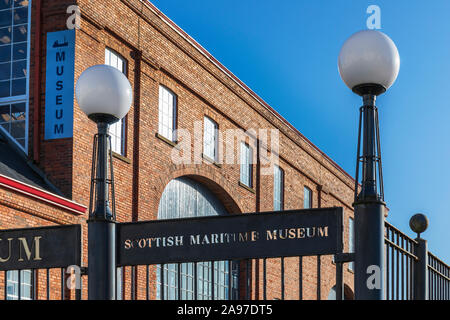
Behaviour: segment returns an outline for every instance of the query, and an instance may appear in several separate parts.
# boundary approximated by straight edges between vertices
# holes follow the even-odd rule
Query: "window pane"
[[[117,62],[118,58],[117,55],[116,55],[111,52],[110,62],[110,66],[112,66],[116,68],[117,68]]]
[[[6,27],[8,28],[0,28],[0,45],[3,44],[7,44],[11,43],[11,27]]]
[[[0,46],[0,63],[5,62],[9,62],[11,59],[11,47],[10,45],[6,45],[4,46]]]
[[[9,80],[11,75],[11,63],[1,63],[0,66],[0,80]]]
[[[6,97],[10,95],[10,81],[0,81],[0,97]]]
[[[121,300],[123,299],[122,290],[123,292],[122,276],[122,272],[123,268],[122,267],[118,267],[117,269],[116,267],[116,282],[117,286],[116,293],[117,291],[116,300]]]
[[[242,183],[249,187],[252,187],[251,183],[252,183],[251,163],[252,155],[252,151],[251,147],[246,144],[242,142],[241,145],[241,152],[240,156],[241,168],[241,183]]]
[[[105,63],[106,65],[110,65],[110,52],[107,48],[105,51]]]
[[[24,138],[25,136],[25,121],[15,121],[11,122],[11,133],[12,137],[17,138]]]
[[[18,103],[16,104],[12,104],[11,107],[11,116],[13,120],[25,120],[25,117],[26,107],[25,103]]]
[[[309,188],[305,187],[304,188],[304,208],[307,209],[311,208],[312,206],[312,192]]]
[[[111,125],[109,131],[111,138],[112,151],[119,154],[123,154],[122,145],[123,140],[122,137],[123,124],[123,120],[121,120]]]
[[[248,145],[247,158],[247,175],[248,177],[247,186],[252,187],[252,158],[253,152],[251,147],[249,146]]]
[[[8,132],[9,134],[10,130],[10,122],[5,122],[7,123],[2,123],[0,124],[2,128]]]
[[[14,44],[13,49],[13,60],[19,60],[26,59],[27,57],[27,43],[22,43],[18,44]]]
[[[283,171],[280,167],[276,166],[274,166],[274,210],[282,210],[283,208],[283,181],[284,177],[283,175]]]
[[[13,80],[12,83],[12,90],[11,94],[14,95],[22,95],[26,93],[26,79],[19,79],[17,80]]]
[[[13,65],[12,78],[22,78],[27,76],[27,62],[26,60],[23,60],[19,61],[13,62]]]
[[[19,144],[24,148],[25,148],[25,138],[19,138],[21,139],[16,139]]]
[[[27,29],[27,25],[20,25],[22,26],[18,26],[14,27],[13,32],[13,39],[15,43],[18,42],[22,42],[27,41],[27,34],[28,30]]]
[[[216,146],[217,142],[217,125],[214,121],[207,117],[205,117],[204,120],[204,154],[208,157],[214,160],[216,160],[217,154]]]
[[[6,283],[7,289],[7,293],[6,300],[17,300],[19,292],[19,285],[18,281],[19,279],[19,275],[18,271],[6,271],[7,279]],[[22,300],[31,300],[32,291],[31,270],[21,270],[20,273],[20,295]]]
[[[12,0],[0,0],[0,10],[7,9],[7,8],[11,8],[12,6]]]
[[[28,7],[21,7],[23,8],[14,9],[14,15],[13,13],[14,19],[14,23],[15,25],[27,23],[28,19]]]
[[[29,0],[14,0],[14,7],[18,7],[27,6],[29,5]]]
[[[11,10],[7,10],[3,11],[0,11],[0,27],[4,27],[9,26],[12,24],[11,20],[12,16],[11,14]]]
[[[245,145],[242,143],[241,142],[240,149],[240,180],[242,183],[246,183],[246,169],[245,171],[246,166],[245,159],[246,161],[245,152]]]
[[[27,284],[22,283],[21,286],[21,300],[31,300],[31,286]]]
[[[28,284],[31,283],[31,271],[27,270],[22,270],[21,279],[24,284]]]
[[[174,142],[175,138],[173,134],[176,110],[176,98],[174,94],[164,87],[160,86],[159,90],[160,94],[159,99],[159,134],[170,140]]]
[[[1,105],[0,108],[0,123],[5,122],[9,122],[10,120],[10,105]]]
[[[354,220],[351,218],[349,218],[349,252],[352,253],[354,252]],[[354,262],[349,262],[348,267],[350,270],[354,270]]]

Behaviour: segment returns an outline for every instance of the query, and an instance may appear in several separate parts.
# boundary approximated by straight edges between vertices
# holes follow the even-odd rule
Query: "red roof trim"
[[[49,192],[35,187],[16,180],[2,175],[0,175],[0,186],[3,186],[14,191],[16,191],[30,197],[38,199],[73,212],[80,215],[85,213],[87,208],[84,206]]]

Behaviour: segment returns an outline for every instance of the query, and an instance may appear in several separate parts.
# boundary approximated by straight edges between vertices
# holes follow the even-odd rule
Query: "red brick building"
[[[152,4],[145,0],[0,0],[0,122],[1,130],[0,185],[0,228],[4,229],[62,224],[82,224],[83,265],[87,266],[87,224],[93,136],[97,128],[79,108],[74,97],[65,111],[73,112],[73,129],[66,138],[47,138],[48,113],[59,101],[47,100],[49,72],[47,53],[49,33],[67,30],[67,20],[71,21],[73,11],[66,12],[69,6],[77,5],[81,13],[80,28],[74,29],[74,81],[88,67],[98,64],[109,64],[124,72],[132,85],[134,100],[128,115],[110,130],[113,143],[117,219],[121,222],[150,220],[177,216],[167,206],[180,197],[194,197],[194,208],[187,216],[214,214],[236,214],[266,211],[340,206],[344,208],[345,243],[343,251],[349,252],[349,225],[353,212],[352,206],[354,179],[313,144],[271,107]],[[299,299],[299,257],[280,259],[267,259],[267,299]],[[302,258],[302,298],[307,299],[326,299],[335,283],[335,267],[330,256]],[[236,289],[241,298],[263,299],[263,260],[252,260],[248,263],[238,263],[239,280]],[[146,299],[146,267],[126,267],[119,271],[121,297]],[[181,271],[184,282],[181,298],[192,298],[192,281],[203,281],[206,289],[196,298],[210,298],[207,285],[211,265],[203,264],[202,280],[194,279],[188,265],[178,269],[166,265],[165,272],[169,280]],[[158,267],[153,265],[149,269],[150,299],[160,298]],[[33,271],[38,298],[45,299],[46,272]],[[60,273],[51,270],[52,298],[59,298]],[[174,147],[178,143],[192,146],[182,162],[174,161],[178,153]],[[178,282],[164,283],[166,298],[176,298]],[[353,274],[345,264],[344,280],[349,297],[353,286]],[[18,282],[13,274],[7,277],[9,299],[13,298]],[[217,283],[215,297],[226,296],[226,283]],[[199,204],[202,198],[218,204],[203,212]],[[269,134],[267,140],[258,133],[258,129],[276,130],[277,136]],[[5,272],[0,272],[0,298],[4,298]],[[238,129],[246,133],[242,139],[224,134]],[[218,274],[228,276],[225,265],[215,265]],[[284,297],[281,291],[280,273],[284,266]],[[87,297],[87,278],[83,277],[83,298]],[[246,274],[250,275],[249,292],[244,284]],[[276,151],[271,140],[277,137],[279,143]],[[227,162],[227,152],[235,156],[235,160]],[[191,140],[186,144],[187,135],[182,133],[190,133]]]

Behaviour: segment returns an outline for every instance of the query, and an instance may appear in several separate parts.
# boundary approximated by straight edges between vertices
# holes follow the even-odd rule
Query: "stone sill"
[[[172,141],[158,133],[156,133],[155,136],[159,139],[163,141],[173,147],[177,147],[177,143],[179,142],[176,141]]]
[[[211,158],[207,156],[203,153],[202,154],[202,158],[207,161],[207,162],[215,165],[216,167],[221,168],[222,168],[222,165],[218,163],[214,160]]]
[[[126,163],[131,164],[131,159],[128,158],[124,156],[113,151],[112,152],[113,157],[118,159]]]
[[[239,186],[240,186],[254,194],[257,192],[252,188],[244,184],[240,181],[239,180],[239,184],[238,182]]]

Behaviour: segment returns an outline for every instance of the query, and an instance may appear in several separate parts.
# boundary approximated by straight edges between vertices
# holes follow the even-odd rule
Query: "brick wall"
[[[2,186],[0,190],[0,229],[9,229],[50,226],[65,224],[82,224],[82,236],[87,235],[87,229],[82,215],[60,207],[48,203],[38,199],[34,199],[27,194],[6,188]],[[50,279],[50,299],[60,299],[61,283],[61,269],[51,269],[49,273]],[[47,274],[45,270],[37,270],[35,276],[38,284],[37,289],[37,295],[39,299],[46,299],[47,278]],[[0,272],[0,299],[5,299],[5,293],[4,284],[5,272]],[[87,253],[87,247],[83,245],[83,253]],[[67,291],[66,294],[71,293]]]
[[[187,129],[193,134],[195,121],[202,121],[205,114],[217,122],[220,130],[262,128],[279,130],[279,165],[285,172],[284,195],[284,209],[303,208],[303,188],[307,185],[313,192],[313,207],[344,206],[345,240],[345,251],[348,247],[348,217],[353,215],[353,179],[320,151],[247,88],[234,78],[220,65],[151,5],[139,0],[78,0],[82,15],[81,28],[76,33],[75,78],[92,65],[104,63],[105,47],[112,48],[127,60],[127,76],[133,88],[135,100],[126,118],[126,149],[124,157],[114,156],[117,213],[118,221],[139,221],[156,219],[160,197],[168,182],[176,177],[188,176],[203,183],[217,195],[231,214],[273,210],[273,176],[267,175],[256,176],[260,171],[255,162],[253,166],[253,191],[239,185],[240,167],[237,163],[217,166],[204,159],[198,164],[174,164],[171,160],[172,145],[156,137],[158,126],[158,85],[164,85],[177,95],[177,128]],[[97,129],[74,102],[74,134],[72,139],[43,141],[43,129],[45,106],[45,54],[46,32],[65,29],[66,7],[76,2],[65,0],[44,0],[42,4],[40,95],[41,108],[39,116],[40,130],[40,146],[33,145],[30,138],[30,151],[39,146],[39,164],[50,180],[62,190],[66,196],[81,204],[88,205],[93,135]],[[317,299],[317,257],[304,257],[303,262],[303,298]],[[298,258],[285,258],[285,299],[298,299]],[[267,299],[280,298],[280,259],[267,259]],[[320,298],[326,299],[335,279],[335,269],[330,256],[322,256]],[[250,265],[252,280],[251,298],[262,298],[262,260],[253,260]],[[137,298],[145,298],[145,268],[139,267],[137,271]],[[45,225],[46,221],[36,217],[31,213],[23,213],[22,225]],[[126,298],[130,297],[131,267],[125,271],[126,283]],[[353,288],[353,276],[347,269],[344,274],[345,284]],[[32,48],[35,47],[35,19],[37,14],[34,9],[32,24]],[[64,214],[54,214],[55,223],[68,223]],[[30,117],[33,117],[35,96],[30,90]],[[87,265],[86,232],[83,232],[84,242],[83,263]],[[32,62],[30,73],[31,79],[38,68]],[[156,277],[152,267],[150,274],[153,284]],[[17,221],[4,221],[5,226],[14,225]],[[86,214],[79,222],[85,227]],[[239,145],[234,147],[237,155]],[[201,142],[203,137],[194,137]],[[30,136],[34,130],[30,125]],[[152,284],[152,297],[155,288]]]

